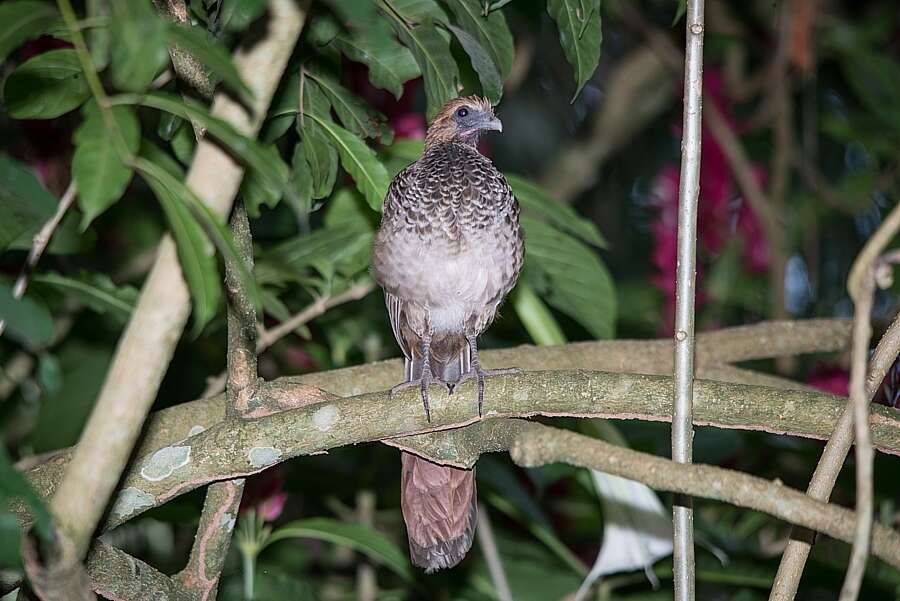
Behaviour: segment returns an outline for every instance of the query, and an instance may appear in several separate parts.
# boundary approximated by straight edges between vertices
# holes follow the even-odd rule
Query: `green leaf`
[[[166,39],[167,23],[157,13],[150,2],[119,1],[112,3],[112,19],[110,29],[112,40],[111,72],[113,82],[117,88],[130,91],[144,91],[168,62]]]
[[[387,128],[385,116],[369,106],[360,98],[339,84],[336,80],[329,76],[320,74],[307,73],[306,86],[318,86],[322,92],[329,100],[338,118],[345,128],[357,135],[368,138],[381,138]]]
[[[397,42],[383,20],[379,19],[373,26],[354,31],[349,35],[341,32],[334,40],[339,50],[351,60],[365,64],[368,68],[368,77],[374,86],[389,91],[398,100],[403,93],[403,83],[420,76],[420,70],[409,49]]]
[[[242,98],[246,101],[252,100],[253,94],[249,87],[244,83],[232,61],[230,55],[223,47],[219,45],[200,27],[191,27],[173,23],[168,23],[165,32],[167,43],[176,45],[192,55],[217,76],[231,89],[241,94]]]
[[[307,215],[311,212],[313,196],[312,183],[312,177],[309,164],[307,160],[303,143],[296,143],[292,157],[291,173],[288,186],[292,190],[292,194],[287,195],[288,202],[298,219],[305,220]]]
[[[359,24],[365,24],[373,21],[374,5],[373,0],[324,0],[326,4],[340,16],[343,21]]]
[[[208,135],[220,142],[229,150],[231,155],[237,157],[266,181],[266,185],[274,188],[283,189],[286,184],[286,178],[289,170],[279,156],[273,162],[273,157],[265,151],[262,145],[238,132],[226,122],[211,115],[205,107],[197,102],[166,93],[156,92],[143,95],[122,95],[110,99],[115,104],[137,104],[174,114],[188,121],[195,121],[206,127]]]
[[[477,41],[480,47],[484,49],[492,62],[499,71],[500,76],[504,78],[510,73],[514,58],[514,41],[502,11],[492,10],[487,17],[484,16],[481,0],[454,0],[446,3],[452,12],[458,25]]]
[[[606,249],[607,244],[595,224],[591,221],[582,217],[570,206],[559,202],[550,197],[543,189],[521,177],[510,174],[507,179],[524,213],[529,216],[546,222],[563,231],[571,234],[585,242]]]
[[[40,386],[43,391],[48,394],[54,394],[58,393],[62,386],[63,378],[59,361],[55,356],[49,353],[43,353],[39,358],[37,373],[37,379]]]
[[[300,119],[298,119],[298,127],[301,131],[301,141],[310,171],[312,187],[312,198],[319,199],[327,197],[332,191],[336,178],[338,163],[338,156],[337,151],[328,141],[323,131],[311,119],[300,129]]]
[[[182,165],[189,165],[192,160],[197,143],[193,127],[186,126],[179,128],[171,140],[170,144],[175,156]]]
[[[521,219],[527,238],[526,252],[525,279],[547,303],[576,320],[597,338],[609,338],[613,336],[616,319],[615,293],[612,280],[605,267],[593,251],[584,243],[541,222],[525,216]]]
[[[373,150],[357,137],[328,119],[310,113],[307,117],[315,120],[328,137],[332,145],[336,148],[341,160],[341,164],[354,181],[358,189],[362,192],[370,206],[375,210],[379,212],[387,191],[390,181],[387,171]]]
[[[67,338],[58,353],[61,378],[64,384],[57,392],[45,389],[40,401],[34,428],[29,435],[29,443],[37,453],[68,447],[76,443],[103,384],[112,356],[112,347],[86,344],[79,339]]]
[[[75,150],[72,166],[73,173],[78,189],[78,202],[83,214],[81,225],[83,231],[97,217],[121,197],[132,178],[132,169],[124,162],[117,145],[112,142],[113,133],[107,129],[101,110],[94,101],[83,108],[84,120],[74,134]],[[125,106],[116,106],[109,109],[129,153],[136,153],[140,144],[140,124],[133,110]]]
[[[600,0],[547,0],[547,10],[558,26],[562,48],[568,61],[573,68],[577,86],[573,99],[579,94],[582,88],[595,71],[600,57],[602,36],[600,10]]]
[[[33,246],[33,237],[56,211],[59,201],[42,186],[32,170],[25,165],[4,154],[0,154],[0,252],[7,249],[28,250]],[[71,253],[80,249],[76,215],[72,213],[65,217],[57,229],[46,252],[51,253]]]
[[[90,92],[82,73],[75,51],[68,49],[50,50],[30,59],[18,67],[6,80],[4,87],[4,99],[9,115],[17,119],[48,119],[57,117],[78,107],[89,98]]]
[[[265,12],[266,7],[268,3],[267,0],[223,0],[219,12],[219,17],[221,26],[230,31],[241,31],[245,29]]]
[[[46,220],[53,214],[56,200],[48,191],[41,186],[34,174],[27,166],[4,154],[0,154],[0,252],[4,251],[12,242],[23,236],[31,237],[38,231]]]
[[[199,223],[208,238],[226,259],[233,262],[238,268],[238,275],[241,283],[254,306],[258,311],[261,306],[260,293],[256,282],[236,248],[230,232],[226,226],[221,223],[218,217],[184,184],[163,167],[140,158],[135,166],[153,188],[158,197],[163,196],[176,200],[180,206],[186,206],[194,220]]]
[[[312,518],[288,523],[274,531],[267,540],[267,545],[286,539],[299,538],[309,538],[326,541],[361,552],[376,562],[386,566],[406,580],[412,580],[412,572],[407,557],[392,541],[379,531],[365,525],[343,522],[326,518]]]
[[[110,44],[111,38],[109,26],[91,27],[85,34],[91,57],[92,64],[98,72],[102,71],[108,66],[110,58]],[[110,19],[110,9],[108,0],[86,0],[87,19]]]
[[[454,34],[469,57],[473,67],[478,74],[484,95],[493,103],[497,103],[502,95],[502,82],[500,74],[492,60],[480,43],[466,31],[453,25],[448,25],[449,30]]]
[[[681,19],[686,13],[686,0],[678,0],[678,3],[674,17],[671,25],[674,27]]]
[[[565,344],[566,339],[556,320],[550,311],[537,295],[528,283],[523,281],[518,284],[512,295],[512,305],[518,316],[532,340],[539,345],[558,345]]]
[[[354,271],[354,269],[344,270],[345,266],[357,267],[362,263],[368,264],[368,254],[373,233],[356,227],[325,227],[314,231],[310,234],[298,236],[280,244],[260,256],[256,268],[257,279],[262,285],[288,282],[307,283],[309,279],[309,270],[314,269],[327,276],[333,275],[335,271]]]
[[[403,44],[410,50],[423,76],[427,100],[427,114],[429,119],[435,115],[444,103],[458,95],[459,74],[457,65],[451,54],[449,39],[436,28],[431,17],[425,17],[416,24],[411,14],[403,14],[398,7],[399,16],[388,10],[388,14],[392,17],[391,23]]]
[[[260,215],[260,207],[263,203],[271,208],[275,207],[285,193],[286,186],[274,187],[254,170],[249,169],[242,182],[240,190],[249,216],[257,219]],[[283,168],[284,172],[279,179],[287,183],[289,176],[288,166],[282,161],[277,147],[272,145],[263,148],[263,152],[269,156],[272,164],[278,166],[279,169]]]
[[[194,319],[193,334],[198,335],[217,312],[222,298],[219,271],[213,247],[202,227],[193,216],[186,203],[176,196],[177,192],[169,188],[161,178],[149,176],[147,181],[160,203],[166,215],[173,236],[176,242],[180,264],[191,293]]]
[[[53,4],[46,2],[27,0],[4,1],[0,6],[0,23],[2,27],[0,31],[0,63],[3,63],[11,52],[19,47],[26,41],[43,35],[47,29],[60,16]]]
[[[6,508],[10,500],[19,499],[27,505],[35,519],[35,529],[39,536],[46,540],[50,540],[52,528],[52,520],[49,512],[40,498],[22,475],[14,467],[11,459],[4,445],[0,445],[0,507]],[[0,515],[9,515],[4,512],[0,512]]]
[[[59,292],[77,300],[98,313],[111,315],[117,320],[124,323],[130,316],[138,297],[138,291],[130,286],[116,286],[108,276],[99,273],[85,274],[78,278],[70,278],[54,273],[47,273],[33,276],[32,281],[37,284],[43,284],[52,288]]]
[[[52,318],[47,308],[41,303],[27,296],[20,299],[14,298],[11,287],[4,283],[0,283],[0,320],[6,321],[6,330],[10,336],[30,349],[37,349],[43,347],[50,340],[53,330]]]

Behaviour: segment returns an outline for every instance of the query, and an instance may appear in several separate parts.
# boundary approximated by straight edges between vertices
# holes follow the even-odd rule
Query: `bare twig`
[[[695,344],[694,326],[696,269],[697,216],[700,183],[702,123],[704,0],[688,0],[686,15],[686,40],[682,152],[680,177],[677,234],[677,270],[676,279],[674,396],[671,439],[673,460],[680,464],[692,464],[693,418],[693,395]],[[673,557],[674,596],[676,601],[693,601],[695,594],[695,571],[692,500],[687,497],[675,497],[673,509],[674,542]]]
[[[33,271],[49,244],[64,216],[75,200],[77,191],[75,182],[72,180],[60,200],[54,214],[42,227],[34,237],[31,249],[13,287],[13,297],[21,300],[26,290]],[[0,319],[0,336],[2,336],[6,324],[5,320]]]
[[[366,558],[361,556],[357,569],[356,579],[357,601],[375,601],[378,595],[377,576],[373,564]],[[357,518],[362,525],[374,528],[374,520],[376,508],[375,504],[376,498],[372,490],[363,489],[356,494]]]
[[[368,279],[354,285],[337,295],[319,297],[305,308],[287,320],[268,330],[264,329],[260,330],[256,346],[256,353],[259,355],[285,336],[336,306],[363,298],[374,289],[374,283]],[[209,379],[206,388],[200,396],[204,398],[213,396],[223,391],[225,387],[226,372],[223,372]]]
[[[828,499],[854,439],[854,406],[848,405],[842,414],[824,450],[809,484],[807,492],[811,497],[821,500]],[[770,596],[770,601],[788,601],[794,599],[811,547],[811,541],[808,535],[798,532],[788,543],[779,566]],[[861,265],[877,265],[877,258],[900,228],[900,204],[891,212],[860,253],[852,269],[848,284],[856,300],[865,289],[866,280],[860,277]],[[864,402],[870,402],[900,351],[900,313],[894,321],[880,340],[871,359],[865,381]],[[864,333],[854,328],[854,338]],[[861,310],[857,305],[856,318],[861,317]],[[854,352],[858,345],[854,339]],[[868,321],[868,311],[865,316]]]
[[[215,598],[220,576],[231,541],[245,482],[243,478],[211,484],[208,488],[188,565],[177,577],[186,587],[195,592],[202,601]],[[259,387],[255,349],[256,339],[256,315],[254,306],[240,279],[238,267],[230,257],[226,262],[227,319],[228,331],[226,413],[230,419],[240,419],[251,412]],[[231,220],[231,229],[238,254],[238,260],[243,262],[247,271],[252,272],[254,262],[250,225],[243,202],[235,204]]]
[[[163,241],[155,264],[142,290],[138,304],[121,339],[100,394],[79,442],[73,459],[50,506],[64,535],[72,539],[75,557],[83,557],[111,493],[119,480],[186,322],[190,307],[190,301],[171,237]],[[234,63],[243,78],[255,95],[251,114],[224,94],[215,98],[212,113],[246,134],[253,135],[257,131],[299,34],[305,11],[292,0],[280,0],[270,3],[270,19],[265,36],[248,49],[237,51]],[[206,139],[199,144],[187,178],[187,184],[218,216],[228,213],[244,171],[233,157]]]
[[[485,558],[490,576],[499,601],[513,601],[513,599],[500,554],[497,547],[487,508],[479,503],[478,512],[477,537],[480,548]]]

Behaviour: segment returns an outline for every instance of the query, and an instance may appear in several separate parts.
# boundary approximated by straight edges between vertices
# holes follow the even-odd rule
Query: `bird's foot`
[[[484,378],[493,376],[506,375],[521,373],[521,369],[515,368],[481,369],[480,366],[473,366],[473,369],[461,375],[458,381],[454,383],[454,387],[460,385],[465,381],[471,379],[476,379],[478,390],[478,398],[477,396],[479,418],[483,416],[483,403],[485,382]]]
[[[439,380],[435,379],[430,370],[424,370],[420,378],[410,381],[401,383],[391,388],[388,394],[392,397],[396,394],[408,388],[417,387],[419,388],[426,415],[427,422],[431,422],[428,390],[428,386],[435,383],[444,383]]]

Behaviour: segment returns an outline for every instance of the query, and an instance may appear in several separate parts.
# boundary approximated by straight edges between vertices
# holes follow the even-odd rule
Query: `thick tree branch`
[[[112,491],[119,480],[186,322],[190,307],[188,290],[182,275],[172,240],[167,237],[161,244],[159,254],[120,343],[93,411],[83,432],[72,462],[50,506],[65,536],[72,538],[75,558],[83,556]],[[234,63],[254,95],[252,114],[224,95],[217,96],[212,113],[247,135],[256,133],[299,34],[304,15],[303,9],[291,0],[278,0],[271,3],[270,18],[266,36],[247,50],[237,52]],[[199,144],[187,178],[187,184],[213,211],[223,216],[228,213],[243,173],[241,166],[228,154],[205,139]]]
[[[509,448],[511,458],[522,467],[532,467],[561,462],[636,480],[658,490],[717,500],[763,512],[789,522],[816,529],[838,540],[848,542],[853,539],[855,516],[852,511],[809,498],[800,491],[785,486],[779,481],[771,481],[734,471],[707,465],[678,464],[663,458],[620,447],[582,435],[533,423],[526,422],[520,429]],[[873,530],[873,551],[877,557],[896,567],[900,567],[900,534],[878,524]]]
[[[124,478],[105,527],[118,525],[179,495],[215,481],[244,477],[292,457],[320,452],[340,446],[462,426],[478,421],[473,385],[465,384],[450,398],[443,389],[434,388],[432,423],[426,422],[415,390],[392,397],[385,391],[331,400],[288,410],[252,420],[225,420],[222,401],[209,399],[160,412],[152,422],[130,470]],[[664,421],[671,418],[671,377],[579,371],[528,372],[492,378],[486,391],[485,415],[506,417],[569,416]],[[844,400],[827,394],[698,380],[695,385],[694,425],[755,430],[823,439],[832,431],[844,407]],[[869,419],[876,448],[884,452],[900,455],[900,412],[887,407],[874,407]],[[280,380],[260,386],[259,397],[274,406],[311,400],[309,388]],[[49,496],[70,454],[64,453],[26,473],[39,494]],[[441,448],[425,453],[435,461],[467,468],[469,459],[457,449]],[[420,443],[414,439],[385,441],[412,450]],[[181,438],[205,426],[209,429],[185,440]]]
[[[168,601],[195,601],[193,594],[176,581],[143,562],[100,540],[96,540],[88,554],[85,565],[95,591],[106,598],[127,601],[148,601],[164,599]]]

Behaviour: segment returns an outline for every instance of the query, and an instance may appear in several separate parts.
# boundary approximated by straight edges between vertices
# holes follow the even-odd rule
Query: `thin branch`
[[[18,300],[23,297],[29,283],[31,275],[44,252],[49,245],[59,225],[76,198],[76,185],[73,179],[60,199],[55,213],[42,227],[34,237],[30,251],[13,287],[13,297]],[[6,324],[5,320],[0,319],[0,336],[2,336]]]
[[[259,334],[256,346],[257,355],[262,353],[282,338],[331,309],[344,303],[359,300],[369,294],[374,288],[374,284],[370,279],[352,286],[338,295],[320,297],[296,314],[271,329],[262,329]],[[226,372],[223,372],[209,379],[207,386],[200,396],[204,398],[214,396],[225,389]]]
[[[244,478],[210,484],[208,489],[188,564],[176,578],[203,601],[215,598],[219,581],[231,541],[245,484]],[[247,291],[242,284],[235,259],[227,258],[226,263],[225,287],[227,292],[227,327],[228,331],[226,413],[229,419],[236,420],[250,414],[259,388],[255,349],[256,343],[256,311]],[[230,226],[238,254],[237,261],[242,261],[246,270],[252,273],[254,263],[251,230],[244,203],[239,201],[233,209]]]
[[[620,447],[582,435],[528,422],[509,447],[510,457],[522,467],[534,467],[559,462],[604,472],[641,482],[654,489],[716,500],[766,513],[788,522],[816,529],[847,543],[853,539],[855,516],[852,511],[812,499],[799,491],[785,486],[778,480],[773,481],[714,466],[681,464],[662,458]],[[900,567],[900,534],[878,523],[873,533],[873,550],[877,556],[895,567]]]
[[[190,299],[171,238],[165,237],[156,262],[142,290],[138,304],[120,341],[100,394],[79,442],[73,459],[51,503],[52,510],[64,534],[72,539],[75,556],[82,557],[126,464],[186,322],[190,308]],[[255,95],[251,114],[225,95],[217,96],[212,109],[213,115],[228,122],[244,134],[253,135],[257,132],[298,37],[306,11],[292,0],[279,0],[270,3],[270,18],[266,35],[250,48],[236,52],[234,65]],[[228,214],[243,173],[241,166],[227,152],[205,139],[199,144],[187,177],[187,185],[218,215]]]
[[[849,388],[855,434],[856,482],[856,522],[854,538],[849,564],[840,595],[839,601],[857,601],[869,552],[873,516],[874,456],[868,422],[869,400],[865,385],[867,361],[871,336],[871,315],[875,286],[874,277],[869,276],[854,296],[854,331],[851,355],[851,368]]]
[[[700,182],[702,129],[704,0],[687,0],[686,17],[686,37],[682,150],[678,203],[674,370],[674,393],[671,438],[672,458],[678,464],[692,464],[695,342],[694,320],[695,316],[697,219]],[[693,601],[695,597],[695,568],[692,499],[676,496],[673,506],[673,563],[674,597],[676,601]]]
[[[204,66],[195,57],[176,46],[170,46],[169,52],[176,74],[201,96],[206,99],[211,99],[215,89]],[[189,13],[184,0],[153,0],[158,10],[180,25],[191,28]]]
[[[499,601],[513,601],[512,595],[503,565],[502,560],[495,541],[492,525],[486,507],[479,503],[477,514],[477,537],[480,548],[484,556],[493,585]]]
[[[806,493],[817,500],[828,500],[854,439],[854,406],[848,405],[840,417],[816,467]],[[789,541],[781,560],[769,601],[789,601],[794,598],[811,548],[811,538],[808,533],[796,532]],[[900,313],[898,315],[879,342],[870,361],[864,385],[864,403],[870,402],[878,390],[881,383],[900,352]],[[853,286],[859,279],[853,277],[862,261],[874,266],[878,263],[877,258],[900,228],[900,204],[891,212],[857,257],[847,286]],[[854,298],[859,299],[863,290],[850,287]],[[854,361],[857,358],[858,345],[854,339]],[[864,333],[858,329],[854,329],[854,338]],[[856,317],[860,318],[861,311],[857,306]]]
[[[85,565],[95,591],[106,598],[124,601],[150,601],[160,599],[171,601],[194,601],[195,597],[178,582],[138,559],[100,540],[96,540],[89,551]]]

